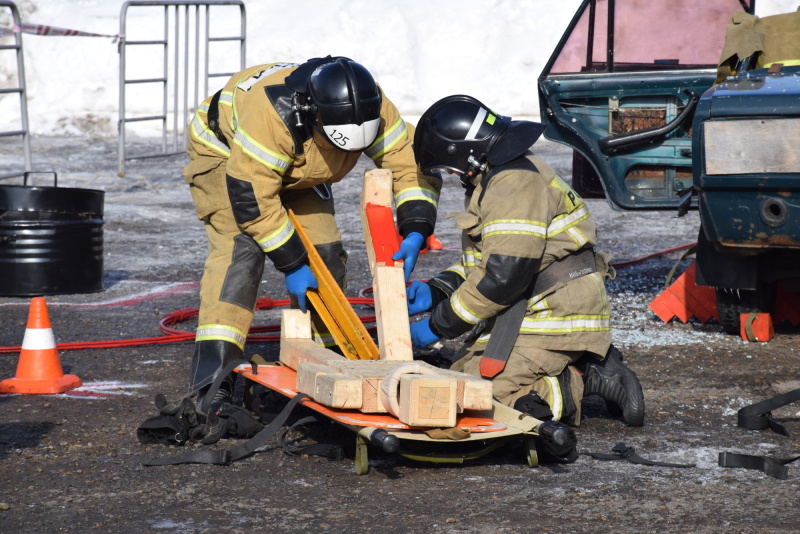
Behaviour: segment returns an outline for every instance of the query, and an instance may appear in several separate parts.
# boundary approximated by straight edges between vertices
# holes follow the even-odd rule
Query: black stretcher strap
[[[520,296],[516,302],[504,310],[498,315],[492,328],[490,337],[480,363],[481,375],[485,378],[492,378],[498,374],[504,369],[517,338],[527,310],[528,302],[530,297],[541,293],[561,282],[567,282],[590,273],[596,272],[595,255],[593,249],[582,249],[554,262],[537,274],[532,285]]]
[[[322,420],[317,417],[312,415],[300,419],[290,426],[286,428],[281,437],[280,441],[285,453],[294,456],[313,455],[325,457],[332,460],[341,460],[343,457],[343,450],[337,445],[320,443],[301,446],[294,443],[298,440],[290,440],[288,436],[291,431],[312,424],[320,424],[330,422],[329,420]]]
[[[748,429],[755,430],[759,430],[769,428],[781,435],[789,437],[789,434],[785,427],[773,419],[771,411],[778,408],[796,401],[800,400],[800,389],[797,389],[766,400],[743,408],[738,411],[738,426]]]
[[[800,459],[800,456],[787,459],[779,459],[760,456],[741,454],[726,452],[719,452],[718,466],[723,467],[742,468],[759,470],[772,477],[782,480],[788,479],[788,469],[785,465]]]
[[[229,465],[234,462],[250,456],[276,434],[283,425],[297,404],[304,398],[310,398],[305,394],[299,393],[293,397],[277,417],[267,426],[257,434],[245,442],[231,449],[218,451],[193,451],[170,458],[154,459],[142,464],[148,466],[174,465],[192,463],[220,465]]]
[[[597,453],[582,453],[592,457],[598,460],[625,460],[633,464],[679,468],[688,468],[695,467],[695,464],[680,464],[654,461],[643,458],[636,453],[634,448],[626,445],[621,442],[615,445],[612,449],[613,454]]]

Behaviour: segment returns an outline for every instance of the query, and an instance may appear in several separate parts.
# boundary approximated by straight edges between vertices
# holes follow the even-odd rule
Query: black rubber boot
[[[610,412],[615,407],[622,411],[623,420],[630,426],[643,426],[645,413],[642,387],[635,373],[623,364],[621,352],[612,345],[609,349],[605,359],[601,361],[589,356],[585,357],[585,361],[575,366],[582,372],[584,381],[584,397],[592,395],[598,395],[604,399],[609,406]]]
[[[204,340],[195,343],[195,351],[193,356],[190,383],[190,392],[197,392],[196,406],[199,411],[204,412],[209,411],[212,403],[219,405],[226,401],[230,403],[234,389],[236,375],[232,373],[224,379],[217,392],[212,392],[213,398],[208,398],[209,389],[220,370],[233,361],[242,358],[242,349],[230,342],[218,340]]]

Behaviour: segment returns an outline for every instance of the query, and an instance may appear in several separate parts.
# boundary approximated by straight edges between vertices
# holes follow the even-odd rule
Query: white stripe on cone
[[[56,345],[52,328],[40,329],[27,328],[24,335],[22,347],[22,350],[43,350],[56,348]]]

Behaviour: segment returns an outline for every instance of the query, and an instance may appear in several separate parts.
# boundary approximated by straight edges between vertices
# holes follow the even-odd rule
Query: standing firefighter
[[[459,95],[442,99],[425,112],[416,129],[414,148],[417,163],[425,174],[450,173],[458,175],[466,192],[465,212],[455,214],[457,224],[462,230],[462,260],[425,283],[416,281],[408,288],[410,314],[431,310],[430,316],[411,325],[412,343],[424,348],[443,338],[452,339],[475,329],[451,368],[492,379],[495,399],[543,420],[551,419],[576,426],[580,423],[580,400],[595,393],[620,410],[627,424],[640,427],[645,417],[642,390],[636,375],[621,363],[621,355],[611,344],[609,305],[604,282],[613,276],[604,253],[595,253],[596,227],[583,200],[546,163],[528,151],[544,130],[543,124],[513,120],[497,114],[472,97]]]
[[[185,181],[189,183],[199,218],[203,221],[210,244],[200,291],[201,300],[190,384],[191,390],[198,392],[197,404],[200,410],[213,409],[230,400],[234,377],[225,378],[215,399],[206,399],[206,392],[220,370],[229,362],[242,357],[246,337],[251,324],[266,256],[285,277],[286,288],[297,306],[306,311],[306,290],[318,284],[307,263],[307,252],[288,217],[288,208],[294,212],[342,290],[346,282],[346,255],[334,217],[334,203],[331,185],[350,173],[363,151],[380,167],[393,171],[399,231],[404,238],[395,259],[403,260],[407,279],[427,238],[434,230],[440,181],[417,172],[408,126],[365,67],[345,57],[314,58],[302,64],[276,63],[252,67],[233,76],[221,91],[203,101],[188,130],[190,163],[184,169]],[[320,322],[315,320],[315,338],[324,345],[330,339]]]

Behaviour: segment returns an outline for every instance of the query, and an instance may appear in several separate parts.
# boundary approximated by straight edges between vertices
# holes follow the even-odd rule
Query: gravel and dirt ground
[[[648,307],[682,253],[676,252],[620,268],[608,287],[613,309],[614,340],[643,383],[647,412],[644,428],[628,428],[595,398],[584,400],[584,418],[577,432],[580,452],[608,452],[622,441],[647,459],[696,465],[691,468],[651,467],[620,461],[604,462],[583,454],[574,464],[528,467],[521,450],[510,445],[482,458],[454,465],[433,464],[371,451],[369,474],[357,476],[354,466],[354,435],[333,424],[315,430],[318,441],[342,445],[344,459],[287,455],[275,440],[254,456],[226,467],[202,465],[143,467],[144,460],[175,455],[182,449],[138,443],[135,428],[156,412],[152,399],[160,392],[175,400],[185,393],[192,348],[191,342],[58,351],[65,372],[79,375],[84,386],[65,395],[0,395],[0,533],[182,533],[249,532],[446,533],[609,532],[786,533],[800,531],[799,468],[790,464],[788,480],[779,480],[753,470],[719,468],[716,460],[722,451],[790,458],[800,450],[800,407],[794,404],[773,413],[788,426],[790,437],[736,427],[737,409],[800,386],[800,328],[780,323],[770,343],[749,343],[724,333],[716,322],[662,323]],[[198,307],[197,287],[204,259],[205,237],[180,174],[183,156],[129,162],[126,178],[116,176],[117,147],[114,139],[33,138],[34,170],[57,170],[60,186],[105,190],[104,292],[46,297],[57,343],[161,337],[159,322],[170,312]],[[604,200],[588,200],[599,227],[599,246],[620,263],[696,241],[698,222],[696,211],[679,220],[673,213],[626,213],[612,211]],[[357,208],[361,175],[370,163],[363,163],[335,189],[337,212],[350,254],[349,298],[370,285]],[[462,190],[455,184],[446,184],[437,234],[445,249],[422,255],[414,277],[425,279],[450,264],[458,253],[457,231],[444,214],[461,208]],[[30,298],[0,296],[0,347],[20,346],[24,335]],[[570,178],[571,154],[562,147],[542,140],[535,148],[566,178]],[[286,298],[281,276],[267,267],[261,296]],[[276,359],[278,343],[251,343],[245,355]],[[0,155],[0,169],[14,168],[22,150],[9,141]],[[0,378],[14,377],[19,353],[0,353]],[[277,325],[280,310],[259,310],[255,325]],[[173,327],[191,333],[195,325],[190,318]],[[239,440],[223,440],[211,447],[221,449],[237,445]],[[450,342],[441,354],[451,355],[456,345]],[[692,258],[681,260],[678,273],[688,267]]]

